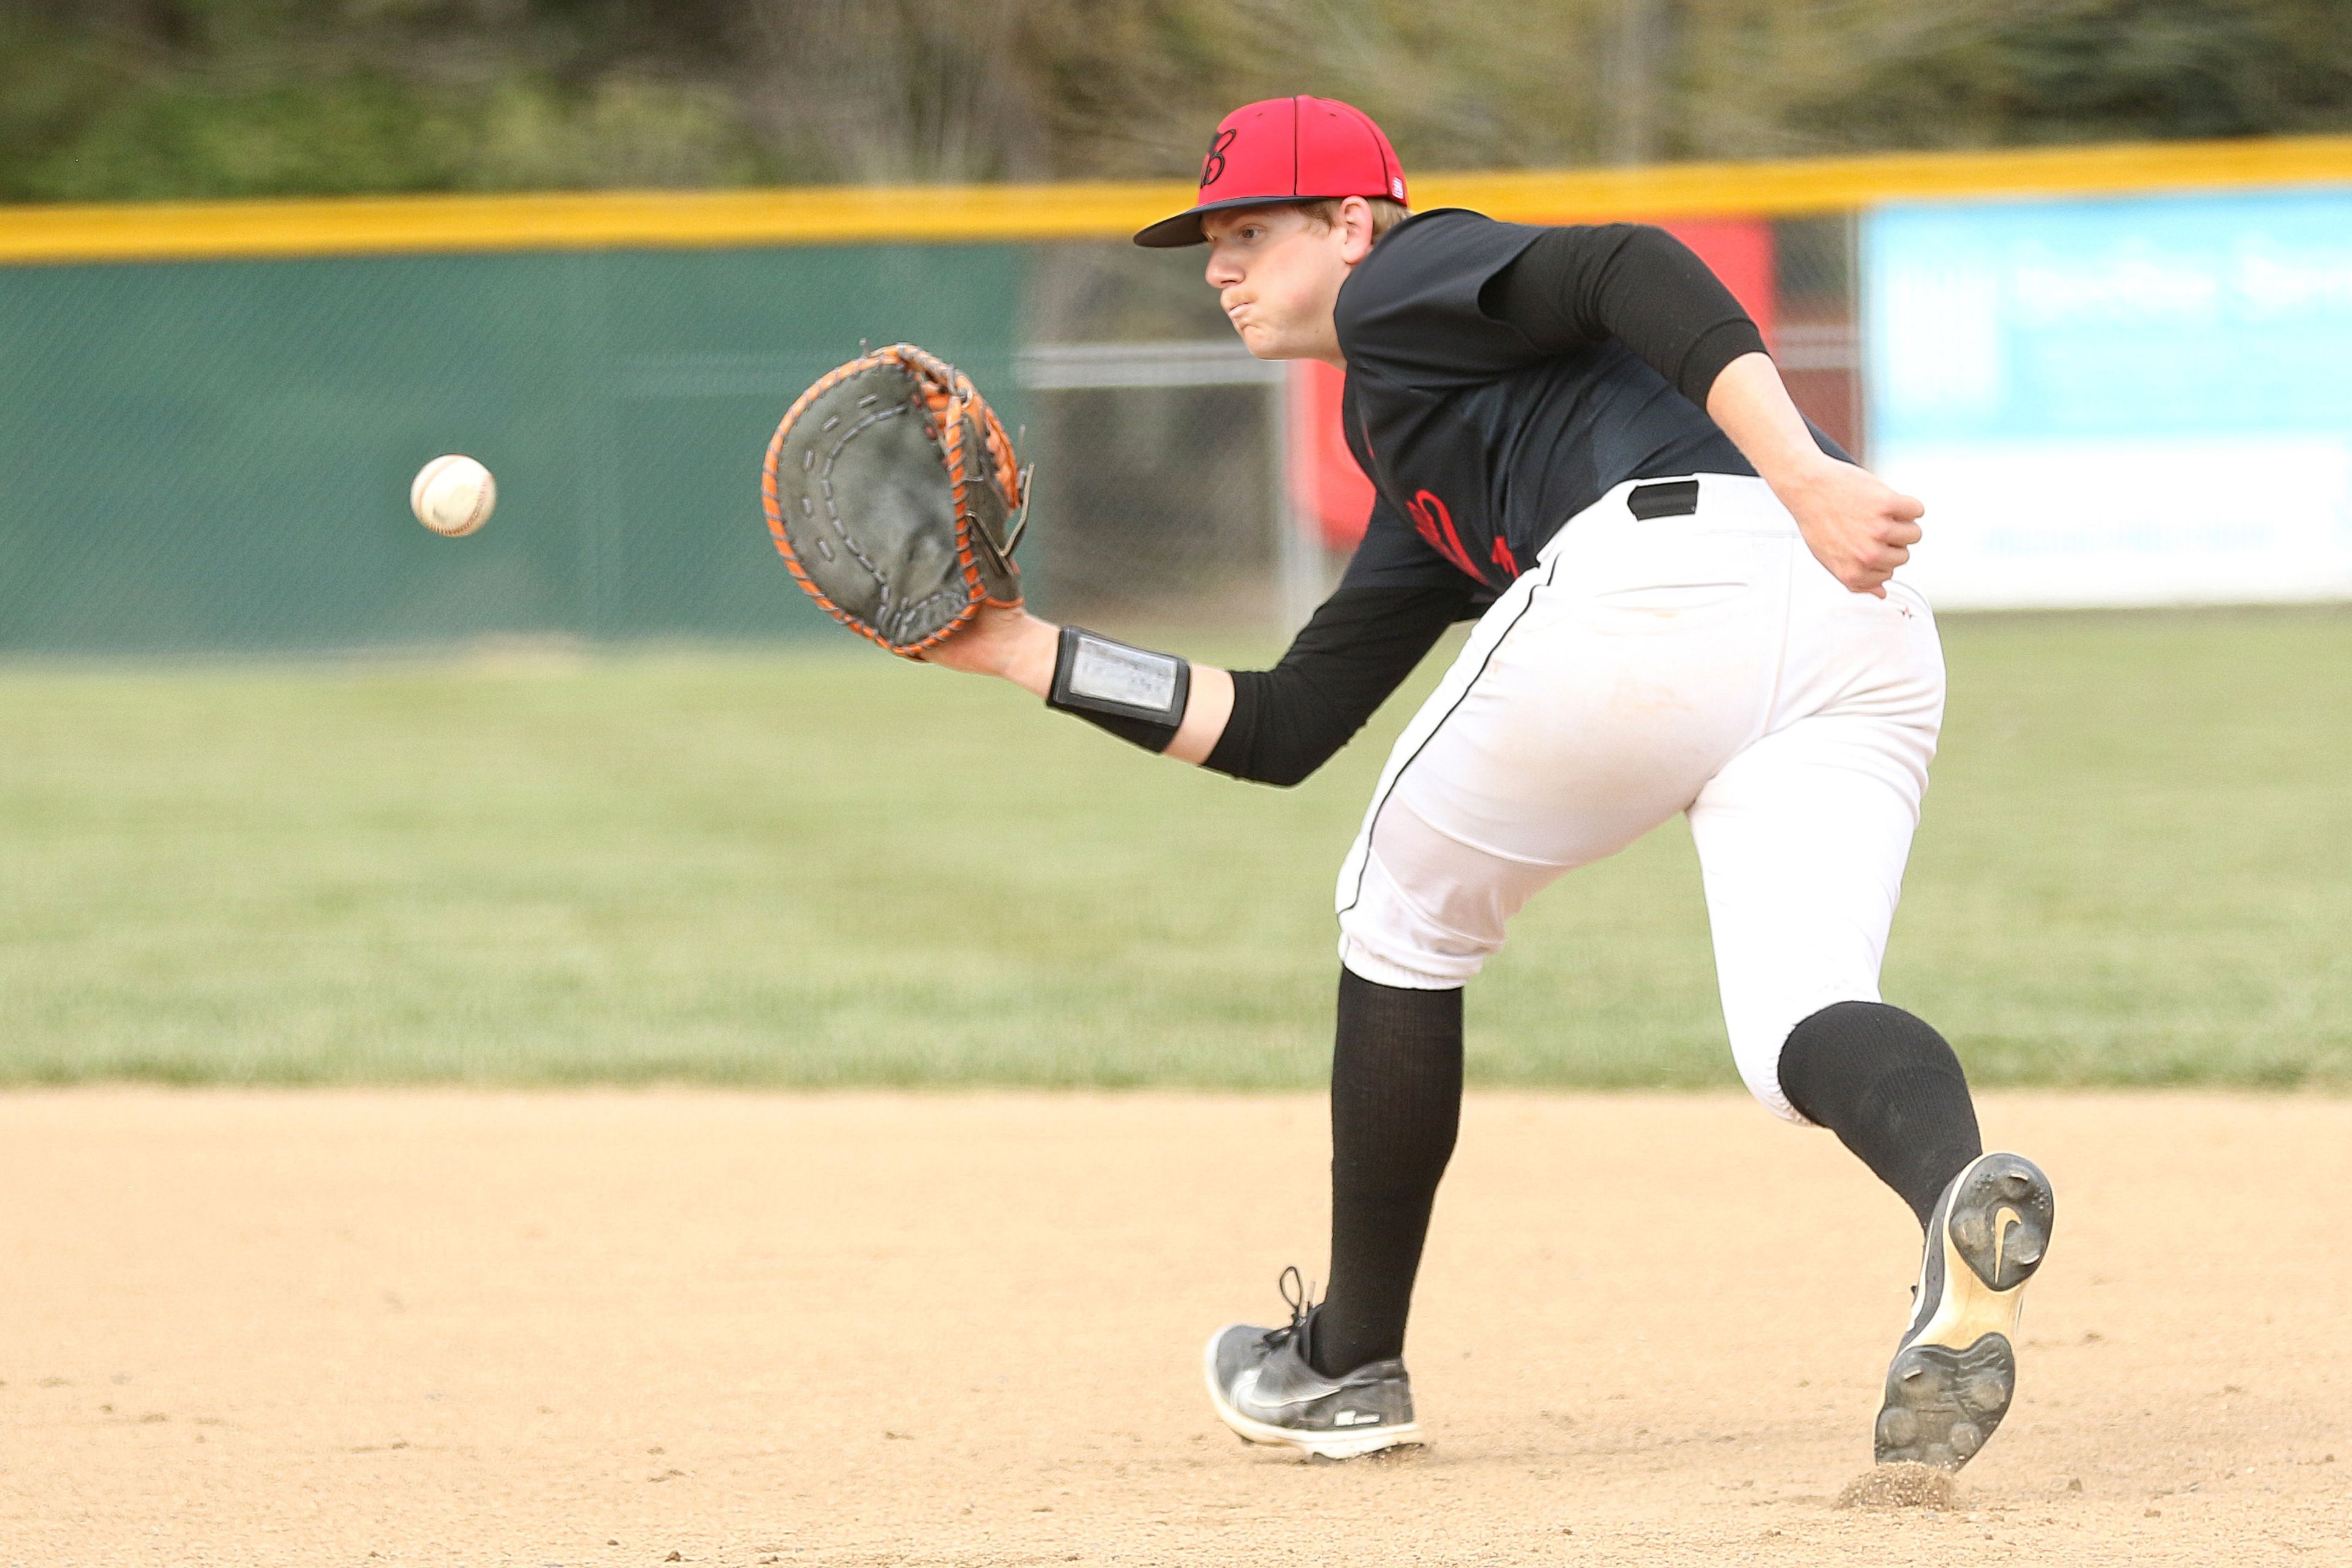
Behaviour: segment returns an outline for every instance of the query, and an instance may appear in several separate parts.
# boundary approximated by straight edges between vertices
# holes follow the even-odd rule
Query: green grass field
[[[1328,887],[1386,748],[1433,668],[1322,774],[1291,793],[1242,785],[1133,752],[1006,689],[891,660],[844,642],[822,651],[152,669],[0,669],[0,1081],[580,1082],[1289,1086],[1321,1080],[1336,967]],[[1952,708],[1886,974],[1886,994],[1939,1022],[1983,1082],[2298,1084],[2352,1082],[2352,614],[2282,611],[1948,619]],[[1694,860],[1680,824],[1538,899],[1470,997],[1472,1074],[1488,1084],[1692,1085],[1729,1082]]]

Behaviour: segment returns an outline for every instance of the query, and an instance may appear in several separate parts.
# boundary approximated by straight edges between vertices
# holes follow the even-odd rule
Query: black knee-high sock
[[[1325,1375],[1339,1376],[1368,1363],[1401,1355],[1411,1296],[1435,1192],[1456,1140],[1463,1083],[1463,991],[1423,991],[1381,985],[1343,970],[1339,985],[1331,1092],[1333,1142],[1331,1256],[1327,1295],[1315,1318],[1308,1359]]]
[[[1791,1032],[1780,1057],[1779,1072],[1782,1090],[1801,1114],[1831,1130],[1912,1208],[1924,1227],[1943,1188],[1960,1169],[1984,1151],[1963,1069],[1948,1044],[1931,1026],[1902,1009],[1881,1003],[1839,1002],[1802,1020]]]

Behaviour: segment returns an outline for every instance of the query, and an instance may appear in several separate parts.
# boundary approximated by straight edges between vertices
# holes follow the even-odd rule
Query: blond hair
[[[1402,204],[1383,197],[1364,197],[1370,210],[1373,237],[1376,240],[1412,215]],[[1342,198],[1325,198],[1282,205],[1290,205],[1328,229],[1339,226]]]

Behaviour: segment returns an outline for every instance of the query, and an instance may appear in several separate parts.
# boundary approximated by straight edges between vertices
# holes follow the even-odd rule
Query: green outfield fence
[[[1050,256],[1091,245],[1108,256],[1126,232],[1190,199],[1188,186],[1157,184],[534,195],[0,210],[0,650],[56,654],[308,649],[444,643],[499,636],[736,637],[801,635],[823,624],[774,564],[757,510],[757,462],[774,421],[803,385],[870,341],[919,340],[972,373],[1017,426],[1032,414],[1019,369],[1029,322],[1068,313]],[[2346,178],[2352,140],[2317,139],[1570,173],[1434,175],[1415,184],[1419,205],[1462,205],[1528,221],[1740,215],[1815,225],[1886,197],[2138,190]],[[501,482],[497,521],[463,542],[432,537],[406,516],[408,479],[429,458],[454,449],[483,458]],[[1064,439],[1040,505],[1102,485],[1103,439]],[[1117,307],[1097,335],[1167,335],[1167,315]],[[1154,449],[1194,437],[1141,431],[1128,445]]]
[[[757,510],[757,469],[767,437],[794,395],[867,339],[924,341],[993,388],[1010,388],[1024,255],[1012,246],[826,246],[44,266],[0,270],[0,647],[68,653],[301,648],[437,642],[506,634],[590,637],[792,635],[824,624],[776,564]],[[410,476],[445,450],[478,456],[501,481],[497,520],[478,536],[456,542],[428,534],[406,512]]]

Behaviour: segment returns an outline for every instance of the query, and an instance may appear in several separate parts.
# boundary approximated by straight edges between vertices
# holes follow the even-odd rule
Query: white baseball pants
[[[1926,601],[1898,580],[1883,598],[1849,592],[1813,559],[1790,516],[1759,479],[1702,475],[1696,515],[1640,521],[1630,515],[1623,484],[1573,519],[1477,625],[1458,659],[1397,742],[1338,882],[1341,959],[1348,969],[1374,983],[1425,990],[1463,986],[1503,944],[1507,923],[1530,896],[1565,871],[1613,854],[1679,812],[1686,812],[1700,859],[1727,1034],[1742,1079],[1769,1110],[1799,1121],[1777,1081],[1780,1050],[1797,1022],[1839,1000],[1872,1000],[1942,716],[1946,679],[1937,632]]]

